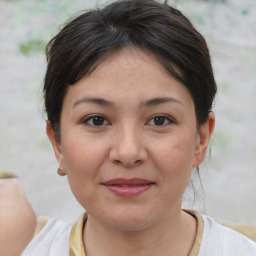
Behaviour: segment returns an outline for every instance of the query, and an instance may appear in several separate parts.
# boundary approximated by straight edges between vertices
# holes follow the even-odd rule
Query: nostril
[[[117,163],[122,165],[126,167],[132,167],[139,164],[143,162],[142,160],[128,161],[122,161],[118,160]]]
[[[131,138],[131,136],[130,135],[127,139],[123,138],[116,138],[109,152],[109,158],[113,163],[121,165],[128,167],[140,164],[146,160],[147,158],[147,154],[146,150],[144,146],[139,139]]]

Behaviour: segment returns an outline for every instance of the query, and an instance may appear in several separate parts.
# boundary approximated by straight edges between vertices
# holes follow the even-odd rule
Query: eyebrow
[[[181,105],[184,106],[184,104],[179,100],[175,98],[169,97],[156,97],[158,98],[154,98],[143,101],[140,105],[140,107],[149,106],[153,106],[165,103],[176,103]]]
[[[147,107],[154,106],[165,103],[169,103],[169,102],[178,104],[183,105],[183,104],[180,100],[170,97],[156,97],[158,98],[154,98],[143,101],[140,103],[140,107]],[[91,103],[102,106],[114,107],[115,105],[115,103],[111,101],[109,101],[103,98],[87,97],[85,97],[75,102],[73,106],[74,107],[83,103]]]
[[[74,103],[73,107],[75,107],[80,104],[85,103],[92,103],[97,105],[106,106],[111,106],[113,107],[115,105],[114,102],[110,101],[107,100],[102,98],[86,97],[87,98],[83,98],[79,100]]]

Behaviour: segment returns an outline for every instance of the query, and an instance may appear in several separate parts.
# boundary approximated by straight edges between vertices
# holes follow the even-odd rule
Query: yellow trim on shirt
[[[83,242],[83,228],[87,218],[87,214],[85,212],[72,227],[69,241],[70,243],[70,248],[69,255],[72,256],[86,256],[84,247]],[[196,238],[194,244],[190,253],[189,256],[196,256],[198,255],[201,243],[203,231],[204,226],[202,217],[200,213],[194,211],[190,211],[186,210],[185,211],[193,216],[197,219],[197,229]]]
[[[83,229],[85,222],[87,218],[87,213],[86,213],[82,215],[78,220],[72,227],[69,242],[70,242],[70,246],[69,255],[72,256],[86,256],[85,253],[83,242]]]
[[[203,234],[204,224],[203,219],[201,214],[195,211],[188,210],[184,210],[188,213],[195,217],[197,221],[197,229],[195,241],[191,251],[189,255],[190,256],[198,256],[201,244]]]

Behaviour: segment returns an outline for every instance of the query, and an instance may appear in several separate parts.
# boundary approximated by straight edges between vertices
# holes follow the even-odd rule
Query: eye
[[[83,119],[83,123],[84,123],[90,126],[94,127],[98,127],[107,125],[111,124],[106,120],[106,118],[100,115],[92,115],[90,116],[84,120]]]
[[[150,125],[157,126],[164,126],[169,125],[175,122],[169,117],[165,115],[158,115],[156,116],[155,116],[149,120],[148,124]]]

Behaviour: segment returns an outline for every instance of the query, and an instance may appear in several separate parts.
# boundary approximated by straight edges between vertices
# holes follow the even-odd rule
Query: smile
[[[134,197],[139,195],[145,192],[151,188],[155,183],[154,182],[142,179],[134,178],[136,179],[126,179],[121,178],[117,179],[113,179],[102,183],[102,185],[106,187],[108,190],[117,195],[123,197]]]

